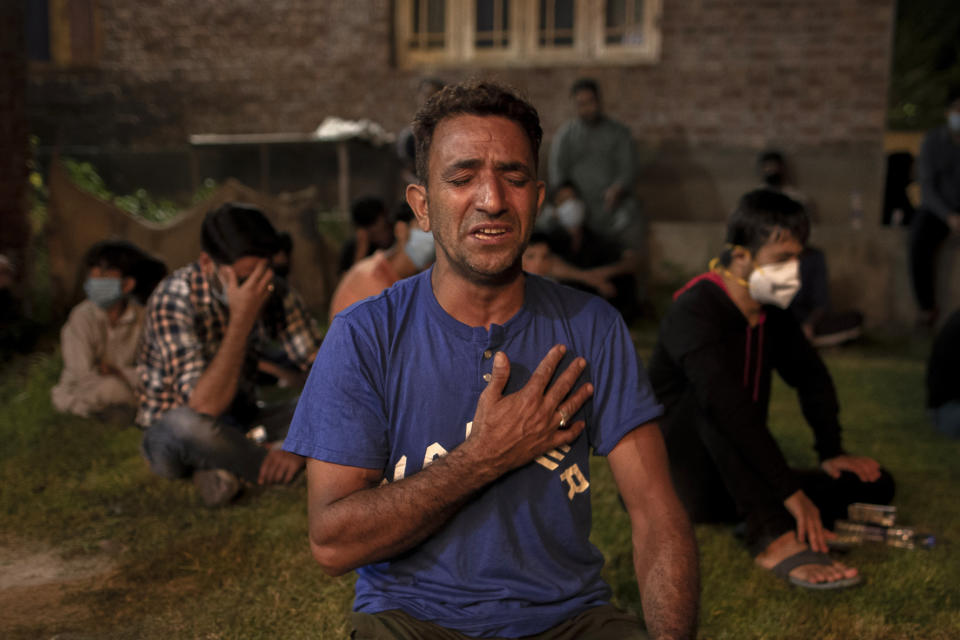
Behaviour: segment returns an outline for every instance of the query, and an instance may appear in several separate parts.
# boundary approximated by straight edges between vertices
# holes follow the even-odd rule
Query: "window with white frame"
[[[403,68],[422,68],[452,66],[547,66],[556,64],[603,63],[619,64],[653,62],[659,60],[660,42],[659,22],[662,0],[397,0],[395,4],[397,59]]]

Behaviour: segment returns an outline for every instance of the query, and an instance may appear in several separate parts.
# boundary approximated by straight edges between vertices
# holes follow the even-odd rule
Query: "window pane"
[[[475,45],[479,48],[504,48],[509,46],[509,14],[510,0],[476,0],[476,38]]]
[[[541,46],[548,47],[568,47],[573,45],[574,26],[574,0],[540,0],[539,13],[539,28],[538,41]]]
[[[634,45],[643,43],[643,0],[607,0],[605,14],[605,42],[609,45]]]
[[[412,0],[411,5],[412,10],[411,23],[411,38],[409,44],[410,49],[430,49],[443,48],[445,44],[445,14],[446,0]]]

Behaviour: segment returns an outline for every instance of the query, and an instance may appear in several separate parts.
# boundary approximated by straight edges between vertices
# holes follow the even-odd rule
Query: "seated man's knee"
[[[186,477],[192,473],[192,469],[185,461],[187,449],[197,442],[209,440],[214,432],[214,419],[198,413],[187,407],[179,407],[169,411],[162,416],[145,431],[141,446],[141,452],[149,464],[152,472],[160,476],[173,479]]]

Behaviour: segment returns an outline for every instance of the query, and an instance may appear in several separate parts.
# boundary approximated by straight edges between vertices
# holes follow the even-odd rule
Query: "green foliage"
[[[105,182],[91,163],[66,157],[63,162],[72,181],[80,188],[103,200],[107,201],[132,214],[145,220],[156,223],[163,223],[171,220],[181,211],[182,207],[170,199],[156,199],[142,187],[131,194],[119,195],[110,191]],[[216,188],[216,182],[208,178],[203,181],[202,185],[192,196],[190,202],[194,204],[208,197]]]
[[[57,620],[39,619],[2,630],[5,638],[68,637],[99,638],[345,638],[346,618],[352,599],[353,576],[326,578],[309,556],[306,537],[305,489],[302,483],[291,487],[248,492],[236,505],[213,511],[201,508],[189,482],[164,480],[151,475],[138,453],[140,431],[122,421],[104,422],[54,413],[48,394],[62,366],[56,354],[38,354],[5,363],[0,377],[0,540],[39,541],[59,549],[64,558],[109,557],[116,566],[111,578],[68,593],[71,616]],[[898,480],[897,504],[901,521],[934,531],[942,543],[930,551],[908,551],[878,547],[855,548],[844,561],[861,569],[867,584],[848,591],[819,593],[793,588],[755,566],[728,526],[698,526],[703,588],[700,638],[915,639],[943,640],[960,637],[960,552],[955,545],[960,529],[960,514],[955,507],[960,443],[938,435],[927,423],[922,407],[923,356],[929,344],[870,344],[825,354],[839,390],[847,449],[879,458]],[[619,607],[642,613],[631,559],[630,530],[605,459],[593,458],[590,492],[594,503],[594,540],[608,560],[604,572]],[[790,460],[797,465],[814,464],[811,433],[800,416],[794,394],[784,384],[775,385],[770,424]]]
[[[888,127],[897,130],[925,130],[942,123],[949,86],[960,86],[960,17],[955,0],[927,0],[923,2],[902,1],[897,3],[896,31],[894,43],[888,121]]]

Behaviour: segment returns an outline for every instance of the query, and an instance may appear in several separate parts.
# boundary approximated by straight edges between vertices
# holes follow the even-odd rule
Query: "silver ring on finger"
[[[561,408],[559,406],[557,410],[560,415],[560,419],[558,427],[561,429],[565,428],[567,426],[567,422],[569,418],[565,411]]]
[[[272,293],[275,289],[275,285],[273,283],[269,283],[267,286],[267,291]]]

